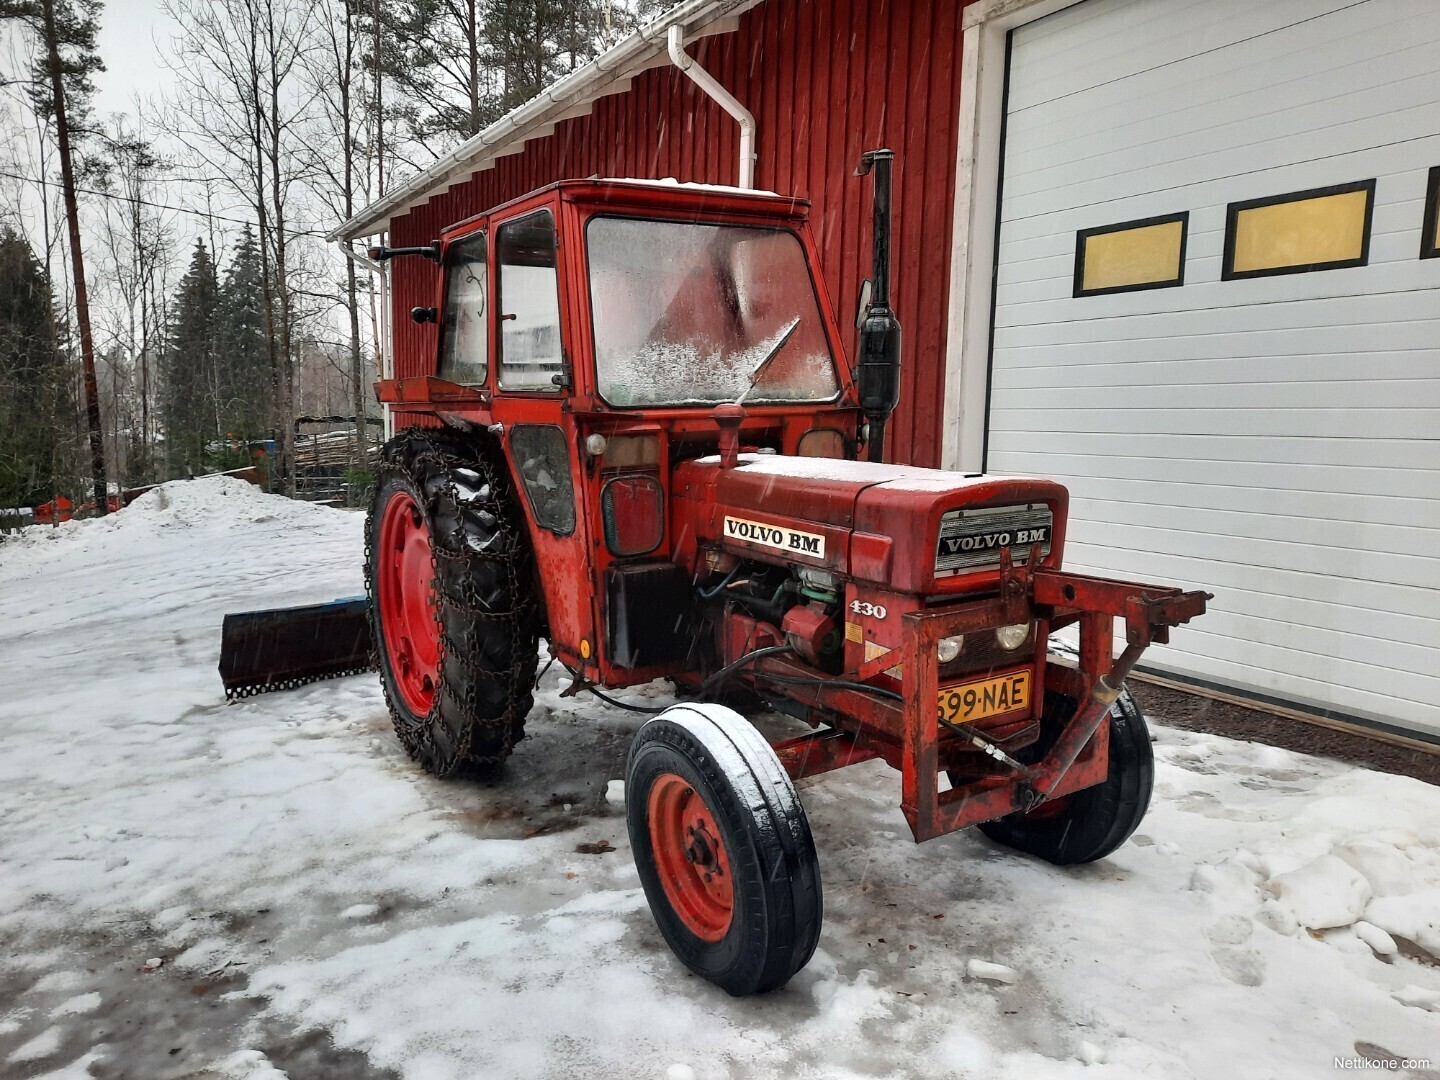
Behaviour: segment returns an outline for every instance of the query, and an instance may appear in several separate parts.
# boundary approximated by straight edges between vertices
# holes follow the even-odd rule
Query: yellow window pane
[[[1173,282],[1179,279],[1185,222],[1175,221],[1089,235],[1084,241],[1083,265],[1081,292]]]
[[[1370,194],[1366,189],[1278,203],[1238,211],[1235,215],[1232,272],[1238,274],[1295,267],[1355,261],[1364,257],[1367,210]]]

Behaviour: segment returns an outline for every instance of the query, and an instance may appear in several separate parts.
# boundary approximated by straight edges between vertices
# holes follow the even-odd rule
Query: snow
[[[744,399],[756,404],[825,401],[837,393],[834,363],[825,352],[803,355],[788,363],[784,377],[768,377],[751,389],[752,373],[784,336],[783,328],[767,338],[733,352],[691,341],[646,340],[628,349],[608,349],[599,364],[600,392],[608,402],[625,407],[662,404],[668,406],[716,404]]]
[[[1417,986],[1409,985],[1394,993],[1394,998],[1403,1005],[1440,1012],[1440,991]]]
[[[54,1054],[61,1045],[62,1030],[58,1025],[49,1028],[11,1052],[5,1060],[12,1064],[41,1060]]]
[[[658,187],[706,192],[784,198],[787,203],[794,203],[795,199],[780,196],[775,192],[770,190],[724,185],[718,185],[695,182],[680,182],[674,177],[659,178],[603,177],[593,182],[600,183],[616,183],[632,185]]]
[[[1293,871],[1279,875],[1265,884],[1267,888],[1290,907],[1300,925],[1314,929],[1342,927],[1354,924],[1364,912],[1373,892],[1369,883],[1361,873],[1334,854],[1326,854]]]
[[[248,1049],[239,1051],[219,1063],[219,1069],[223,1075],[234,1080],[287,1080],[286,1074],[275,1068],[262,1051]]]
[[[1352,930],[1358,938],[1366,944],[1379,956],[1390,956],[1395,954],[1399,949],[1392,936],[1378,927],[1364,920],[1358,920],[1352,925]]]
[[[100,994],[91,992],[68,999],[50,1011],[49,1016],[53,1019],[65,1016],[82,1014],[92,1012],[99,1007],[103,1000]]]
[[[428,778],[397,747],[374,676],[335,680],[226,707],[215,667],[224,612],[321,601],[360,592],[361,515],[280,500],[226,478],[165,485],[114,517],[33,530],[0,543],[0,1068],[4,1077],[211,1076],[239,1080],[396,1074],[409,1080],[570,1076],[729,1077],[1221,1078],[1329,1076],[1336,1058],[1440,1057],[1440,791],[1417,781],[1156,724],[1155,804],[1134,838],[1109,859],[1060,870],[993,846],[973,831],[915,846],[899,811],[899,778],[877,761],[799,783],[824,872],[826,919],[817,956],[785,989],[758,999],[733,999],[688,974],[668,952],[650,917],[631,860],[622,807],[608,798],[641,718],[560,691],[565,682],[552,668],[507,775],[493,786]],[[665,685],[621,691],[626,701],[663,705]],[[985,964],[1013,972],[1013,984],[978,977]],[[767,735],[794,731],[791,720],[761,717]]]
[[[1004,984],[1013,984],[1018,981],[1019,975],[1014,969],[1004,965],[990,962],[972,957],[967,963],[967,974],[972,979]]]
[[[895,464],[828,458],[784,456],[760,453],[747,453],[739,455],[738,466],[749,472],[790,479],[827,481],[868,485],[885,485],[887,492],[930,493],[946,493],[1000,480],[1024,481],[1031,478],[997,474],[967,474]],[[700,464],[718,465],[722,461],[718,454],[697,459]]]
[[[747,453],[739,455],[738,466],[751,472],[786,478],[873,484],[890,483],[906,479],[935,478],[935,471],[910,466],[838,459],[786,456]],[[701,464],[719,464],[721,460],[717,454],[698,459]],[[962,474],[943,474],[952,478],[951,483],[962,486],[966,481]]]

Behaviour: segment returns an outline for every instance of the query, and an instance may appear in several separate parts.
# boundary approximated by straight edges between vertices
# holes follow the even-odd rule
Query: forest
[[[646,0],[157,0],[159,65],[152,93],[136,94],[122,112],[96,105],[96,83],[110,64],[132,64],[144,58],[103,55],[101,30],[108,13],[99,0],[0,0],[0,512],[65,498],[103,513],[121,490],[260,462],[272,491],[297,493],[297,418],[324,417],[342,432],[347,477],[362,485],[379,430],[373,392],[382,323],[377,282],[346,246],[324,243],[325,232],[622,37],[662,6]]]

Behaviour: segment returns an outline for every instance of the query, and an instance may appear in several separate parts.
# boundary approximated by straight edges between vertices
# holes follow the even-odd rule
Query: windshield
[[[596,217],[586,227],[598,386],[604,399],[617,406],[706,404],[744,400],[747,404],[831,400],[840,389],[801,243],[793,233],[778,229]]]

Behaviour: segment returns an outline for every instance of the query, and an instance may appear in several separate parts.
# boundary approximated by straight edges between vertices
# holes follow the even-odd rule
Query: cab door
[[[550,641],[563,662],[596,675],[596,614],[589,529],[578,487],[582,477],[576,429],[568,404],[571,379],[563,324],[560,267],[561,254],[553,206],[523,212],[495,226],[491,264],[493,276],[494,416],[500,424],[514,482],[522,494],[546,606]]]

